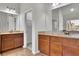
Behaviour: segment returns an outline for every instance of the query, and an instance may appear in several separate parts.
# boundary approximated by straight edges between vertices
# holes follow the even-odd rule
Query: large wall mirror
[[[5,13],[1,12],[0,13],[0,31],[1,33],[6,32],[11,32],[16,31],[16,22],[17,16],[15,15]]]
[[[64,22],[63,20],[64,23],[63,24],[65,30],[70,31],[79,31],[79,3],[77,3],[75,4],[73,3],[69,5],[61,8],[63,17]]]

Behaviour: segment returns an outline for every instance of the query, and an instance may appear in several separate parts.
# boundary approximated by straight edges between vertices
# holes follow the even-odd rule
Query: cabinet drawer
[[[12,33],[11,35],[9,34],[5,35],[2,35],[3,40],[4,39],[7,38],[13,38],[14,36]]]
[[[48,40],[49,40],[49,36],[43,35],[39,35],[39,39]]]
[[[23,37],[23,34],[14,34],[15,37]]]
[[[62,38],[53,36],[51,36],[50,39],[52,42],[57,42],[61,43],[62,42]]]
[[[2,35],[2,37],[3,39],[8,38],[14,38],[19,37],[23,37],[23,34],[8,34],[6,35]]]

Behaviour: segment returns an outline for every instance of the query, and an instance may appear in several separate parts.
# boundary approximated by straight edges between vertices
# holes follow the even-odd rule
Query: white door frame
[[[26,30],[27,32],[26,25],[26,17],[25,16],[27,15],[25,14],[29,12],[33,10],[32,9],[30,9],[26,10],[23,14],[24,14],[24,28],[25,26],[24,30],[25,28],[24,33],[25,33],[24,36],[26,36],[25,40],[26,42],[26,47],[27,49],[27,35]]]
[[[25,24],[25,13],[30,12],[28,11],[32,11],[32,53],[35,54],[39,52],[38,50],[36,53],[35,48],[36,50],[35,45],[36,47],[35,43],[36,44],[35,40],[36,38],[35,25],[33,17],[33,10],[31,9],[27,9],[29,10],[25,10],[25,12],[23,12],[24,25],[24,27],[26,27]],[[27,37],[26,32],[26,30],[24,28],[24,34],[25,38],[24,36],[25,43],[24,47],[27,48],[27,40],[26,35]]]

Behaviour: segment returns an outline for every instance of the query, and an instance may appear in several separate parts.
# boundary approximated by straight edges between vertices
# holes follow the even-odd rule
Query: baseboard
[[[36,51],[32,51],[32,52],[34,55],[40,52],[39,49],[38,51],[34,52]]]
[[[23,46],[23,48],[26,48],[26,46]]]

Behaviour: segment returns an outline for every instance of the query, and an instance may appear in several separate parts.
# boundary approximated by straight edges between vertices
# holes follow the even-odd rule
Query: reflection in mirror
[[[9,20],[8,18],[9,22],[9,31],[11,32],[16,30],[16,16],[12,15],[9,15]]]
[[[79,20],[69,20],[71,21],[66,23],[69,23],[67,25],[67,29],[70,31],[79,31]]]
[[[17,16],[15,15],[5,13],[1,12],[0,13],[0,32],[3,32],[1,33],[11,31],[16,31],[16,20]]]
[[[79,31],[79,3],[73,3],[69,5],[62,8],[61,8],[63,16],[64,24],[63,25],[65,30],[70,31]]]
[[[52,29],[55,33],[57,30],[57,20],[52,20]]]

